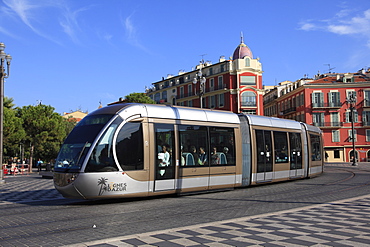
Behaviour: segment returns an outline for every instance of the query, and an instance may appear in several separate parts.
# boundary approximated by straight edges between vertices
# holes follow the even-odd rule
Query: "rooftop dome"
[[[235,50],[233,54],[233,60],[238,59],[242,59],[246,56],[253,58],[253,55],[251,51],[248,46],[244,44],[243,37],[242,35],[241,40],[241,42],[237,48]]]

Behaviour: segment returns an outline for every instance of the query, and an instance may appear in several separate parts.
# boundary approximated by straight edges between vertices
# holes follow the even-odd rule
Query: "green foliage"
[[[30,152],[30,161],[34,157],[43,159],[47,161],[56,158],[60,146],[68,133],[67,132],[67,121],[54,111],[55,109],[50,106],[40,104],[35,106],[29,105],[21,108],[17,108],[17,115],[23,122],[23,127],[26,133],[24,140],[31,147]]]
[[[4,122],[3,126],[4,130],[4,156],[21,158],[20,148],[24,154],[24,158],[29,158],[31,162],[34,159],[41,159],[46,162],[56,158],[61,144],[76,124],[75,119],[66,119],[59,115],[52,106],[43,105],[41,104],[34,106],[32,105],[14,108],[15,105],[12,98],[4,97]]]
[[[26,135],[25,131],[23,127],[23,123],[22,119],[18,118],[16,114],[15,110],[7,107],[4,107],[3,138],[4,149],[4,154],[7,156],[17,156],[13,154],[15,154],[19,151],[19,147],[23,140],[25,139]]]
[[[125,102],[130,103],[142,103],[155,104],[155,101],[154,101],[144,93],[132,93],[126,96],[125,97]]]

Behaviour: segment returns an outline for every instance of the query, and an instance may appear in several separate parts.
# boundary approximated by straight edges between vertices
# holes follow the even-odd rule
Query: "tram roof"
[[[301,129],[301,124],[298,122],[293,120],[270,117],[255,115],[244,115],[248,118],[251,125],[265,126],[268,127],[278,127],[292,129]]]
[[[229,123],[240,123],[239,119],[237,115],[231,112],[222,111],[216,110],[205,109],[186,107],[177,106],[159,105],[152,104],[132,103],[121,103],[107,106],[90,113],[94,115],[99,114],[118,114],[126,120],[134,116],[141,117],[159,118],[168,119],[186,120],[199,121],[212,122]]]

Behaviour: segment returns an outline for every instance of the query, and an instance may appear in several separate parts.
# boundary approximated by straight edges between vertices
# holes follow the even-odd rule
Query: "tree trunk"
[[[30,155],[29,166],[29,170],[30,174],[32,172],[33,164],[33,157],[34,149],[34,145],[31,145],[30,148]]]

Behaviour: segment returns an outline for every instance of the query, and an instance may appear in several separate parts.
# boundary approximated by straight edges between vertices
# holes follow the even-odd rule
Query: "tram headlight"
[[[63,187],[68,185],[74,182],[78,176],[80,174],[78,173],[70,173],[66,174],[60,173],[54,173],[54,183],[58,186]]]
[[[73,173],[75,174],[71,174],[69,178],[67,178],[67,184],[69,184],[75,181],[79,174],[77,173]]]

